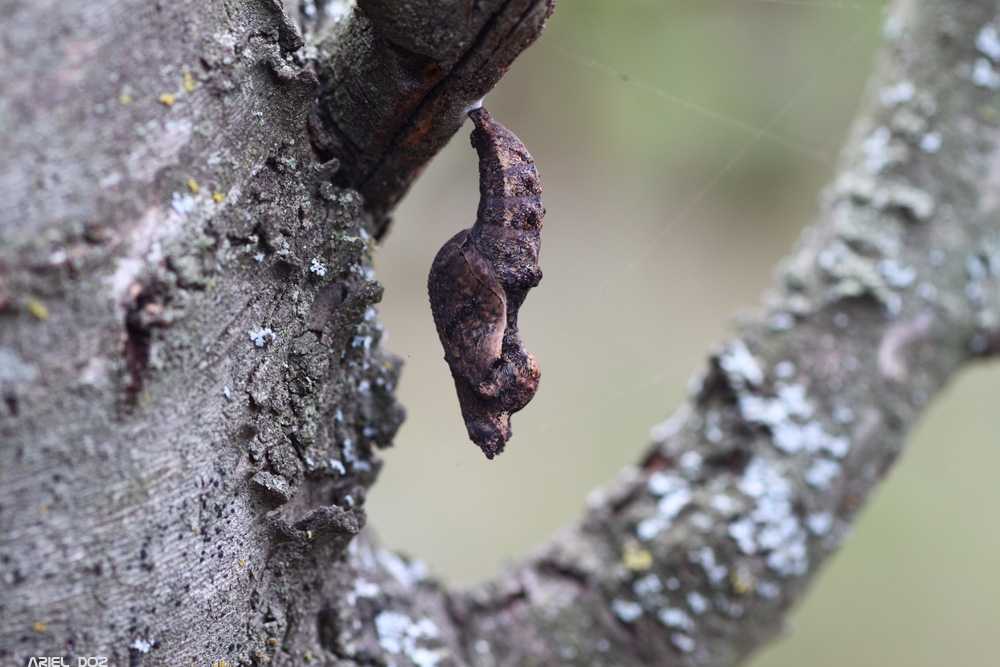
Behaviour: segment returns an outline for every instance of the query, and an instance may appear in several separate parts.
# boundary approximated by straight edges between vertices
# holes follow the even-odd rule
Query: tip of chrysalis
[[[489,460],[493,460],[496,455],[504,451],[504,442],[495,442],[493,443],[478,443],[481,449],[487,458]]]

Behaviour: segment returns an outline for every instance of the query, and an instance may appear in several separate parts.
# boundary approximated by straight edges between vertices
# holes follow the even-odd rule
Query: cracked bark
[[[530,2],[412,6],[410,15],[373,0],[341,23],[306,20],[303,40],[275,1],[235,6],[110,4],[100,12],[69,3],[43,21],[34,5],[9,5],[1,28],[4,160],[0,167],[0,603],[0,657],[17,665],[36,655],[109,656],[112,664],[302,664],[730,664],[770,639],[901,449],[909,429],[948,378],[967,363],[995,352],[1000,337],[997,101],[989,46],[976,38],[998,19],[990,2],[898,2],[890,13],[886,44],[838,172],[757,319],[712,352],[689,400],[660,428],[649,454],[596,495],[585,515],[530,556],[470,591],[444,591],[416,564],[379,549],[362,532],[364,495],[403,415],[392,394],[401,363],[381,349],[369,252],[410,181],[459,126],[458,110],[490,89],[513,58],[537,36],[552,6]]]

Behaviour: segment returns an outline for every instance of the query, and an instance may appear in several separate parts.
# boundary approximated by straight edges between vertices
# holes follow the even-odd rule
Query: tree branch
[[[383,0],[360,0],[359,10],[318,44],[319,57],[312,61],[320,80],[321,91],[310,122],[312,141],[321,156],[340,159],[339,184],[356,189],[364,196],[365,209],[373,214],[377,239],[388,229],[389,215],[424,166],[460,128],[465,119],[463,108],[488,94],[514,59],[538,37],[554,7],[554,0],[513,0],[470,3],[466,1],[396,3]]]

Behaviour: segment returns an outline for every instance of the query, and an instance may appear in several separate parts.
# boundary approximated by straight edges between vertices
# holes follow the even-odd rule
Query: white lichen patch
[[[701,469],[703,463],[703,459],[702,455],[695,451],[687,451],[678,458],[678,463],[681,469],[687,472],[696,473]]]
[[[842,424],[850,424],[854,422],[856,418],[854,411],[850,407],[844,406],[838,406],[833,410],[832,415],[835,422]]]
[[[990,62],[985,58],[978,58],[973,65],[972,71],[970,77],[970,81],[974,84],[981,87],[993,90],[1000,89],[1000,75],[993,68]]]
[[[311,272],[321,277],[326,275],[327,269],[326,265],[321,262],[318,258],[313,258],[309,270]]]
[[[391,655],[402,655],[421,667],[433,667],[442,659],[438,651],[417,645],[424,640],[439,638],[440,632],[436,625],[427,617],[414,622],[408,615],[395,611],[383,611],[374,619],[380,647]]]
[[[696,591],[692,591],[687,594],[686,598],[688,606],[695,615],[700,615],[706,612],[710,606],[710,601],[705,597]]]
[[[678,608],[662,608],[657,614],[657,619],[663,626],[691,631],[694,627],[694,622],[686,612]]]
[[[346,598],[349,605],[354,606],[358,598],[375,598],[381,593],[381,589],[378,584],[366,581],[360,578],[355,581],[353,590],[348,592]]]
[[[377,562],[383,567],[402,585],[406,588],[411,589],[428,577],[429,573],[427,565],[418,559],[413,559],[408,562],[393,552],[385,550],[377,550],[376,555]]]
[[[643,615],[643,607],[637,602],[615,598],[611,604],[611,609],[615,616],[624,623],[629,624],[633,624]]]
[[[794,363],[788,360],[783,360],[774,365],[773,372],[776,378],[783,379],[790,379],[796,374],[796,367]]]
[[[912,81],[905,80],[885,88],[880,93],[880,100],[884,108],[891,108],[896,106],[913,100],[916,92],[916,88]]]
[[[989,261],[978,253],[969,253],[966,257],[965,262],[965,266],[968,282],[965,289],[966,295],[970,300],[977,303],[982,300],[984,290],[983,283],[991,272],[990,270]]]
[[[323,5],[324,12],[329,19],[336,23],[340,22],[351,14],[356,3],[354,0],[333,0]]]
[[[780,386],[776,396],[772,398],[748,394],[740,395],[738,401],[740,412],[745,420],[759,423],[769,426],[774,426],[794,417],[800,417],[804,419],[811,417],[814,411],[812,406],[806,399],[806,392],[803,386],[795,384]]]
[[[756,592],[761,598],[768,599],[776,598],[781,592],[781,586],[777,582],[767,581],[758,581],[756,587]]]
[[[745,610],[743,605],[727,598],[725,594],[721,593],[717,593],[713,599],[714,605],[719,611],[728,615],[733,618],[741,618]]]
[[[4,347],[0,347],[0,388],[6,383],[25,382],[30,382],[34,381],[38,374],[38,370],[36,366],[25,361],[12,349]]]
[[[814,453],[825,451],[837,458],[843,457],[849,449],[851,441],[845,436],[835,436],[827,432],[819,421],[811,419],[815,410],[807,399],[805,387],[795,384],[779,386],[775,397],[767,397],[745,394],[739,396],[738,403],[741,414],[745,420],[766,426],[771,431],[773,445],[787,454],[802,452]]]
[[[942,144],[942,138],[941,133],[934,131],[925,134],[920,138],[919,146],[922,151],[929,154],[937,153],[940,149]]]
[[[671,494],[682,489],[687,488],[688,484],[685,480],[675,476],[666,474],[660,470],[651,474],[647,482],[647,487],[650,493],[657,496],[663,496]]]
[[[768,319],[768,326],[774,331],[785,331],[791,329],[795,323],[795,317],[791,313],[780,311],[770,315]]]
[[[833,525],[834,518],[832,514],[827,512],[820,512],[807,515],[805,521],[807,527],[812,534],[819,536],[827,535]]]
[[[908,139],[912,139],[917,137],[927,129],[928,123],[926,119],[909,105],[900,107],[892,116],[890,123],[890,128],[895,134],[904,136]]]
[[[750,514],[730,524],[728,532],[742,552],[748,555],[767,553],[766,563],[771,569],[784,576],[802,575],[808,568],[808,556],[806,548],[806,534],[794,512],[791,501],[791,487],[775,464],[760,457],[754,457],[748,465],[738,486],[740,490],[756,502]]]
[[[890,150],[890,144],[892,137],[891,132],[888,127],[880,126],[862,141],[861,148],[865,158],[864,166],[868,173],[877,174],[893,161]]]
[[[919,221],[929,220],[935,210],[935,203],[932,195],[924,190],[903,182],[890,182],[852,174],[846,174],[837,179],[835,190],[837,197],[848,198],[856,202],[867,203],[881,211],[901,210]],[[849,215],[838,218],[839,227],[846,236],[854,237],[875,245],[886,256],[896,256],[902,246],[899,230],[891,228],[879,230],[880,234],[861,236],[864,232],[863,227],[855,232],[856,218]],[[906,157],[902,154],[892,159]]]
[[[931,283],[920,283],[917,287],[917,296],[930,303],[937,301],[938,293],[937,288]]]
[[[680,632],[671,634],[671,642],[679,651],[686,653],[690,653],[694,651],[696,647],[696,643],[693,638]]]
[[[655,597],[663,591],[663,584],[655,573],[650,573],[634,581],[632,589],[639,599]]]
[[[726,374],[731,387],[737,391],[747,386],[758,386],[763,383],[764,375],[759,364],[741,339],[733,339],[726,344],[723,350],[718,356],[719,365]]]
[[[893,287],[898,288],[906,288],[912,285],[915,281],[918,275],[915,268],[901,266],[897,260],[890,258],[881,260],[878,264],[878,268],[888,284]]]
[[[887,42],[894,43],[898,41],[902,36],[905,30],[905,19],[900,13],[896,13],[889,16],[886,20],[883,30],[883,35]]]
[[[805,481],[813,487],[823,490],[828,489],[831,483],[841,473],[841,465],[835,461],[823,458],[817,458],[805,475]]]
[[[263,347],[268,343],[268,338],[272,341],[276,340],[276,334],[268,326],[257,330],[248,332],[250,340],[258,347]]]
[[[737,504],[730,496],[722,494],[718,494],[711,497],[708,505],[723,515],[729,515],[735,512],[738,506]]]
[[[670,526],[673,520],[691,500],[692,492],[687,481],[678,477],[659,472],[651,474],[646,486],[652,494],[660,497],[654,515],[639,522],[636,528],[636,533],[639,539],[643,541],[651,540],[661,531]]]
[[[655,444],[661,444],[671,437],[679,433],[686,423],[690,415],[690,408],[685,404],[670,417],[652,428],[649,436],[651,441]]]
[[[867,293],[872,295],[884,304],[888,304],[891,299],[898,296],[889,289],[874,263],[870,258],[858,256],[846,243],[836,238],[820,251],[817,258],[818,264],[836,283],[830,293],[831,299],[856,297]]]
[[[708,545],[694,551],[689,554],[689,560],[693,563],[700,564],[704,570],[710,583],[717,585],[723,582],[727,577],[729,572],[727,567],[717,562],[714,551]]]
[[[135,639],[130,648],[134,649],[142,653],[147,653],[152,649],[153,643],[146,639],[141,637]]]
[[[987,24],[980,31],[977,36],[975,43],[976,48],[983,54],[990,58],[994,62],[1000,62],[1000,36],[995,26],[991,24]]]
[[[715,410],[711,410],[706,414],[704,428],[704,436],[709,443],[717,444],[721,442],[724,436],[721,426],[721,416],[719,412]]]
[[[171,206],[175,212],[180,215],[185,216],[189,214],[194,210],[196,202],[193,196],[175,191],[172,194]]]

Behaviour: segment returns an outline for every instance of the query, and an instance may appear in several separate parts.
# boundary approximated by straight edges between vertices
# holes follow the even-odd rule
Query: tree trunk
[[[551,665],[731,664],[771,638],[900,450],[909,428],[956,369],[1000,348],[996,105],[1000,48],[992,3],[900,0],[889,15],[884,50],[838,172],[757,320],[710,354],[688,401],[661,427],[647,456],[591,498],[587,514],[528,557],[471,591],[444,591],[415,564],[378,548],[363,534],[365,497],[404,413],[393,397],[402,362],[381,349],[371,252],[410,182],[462,124],[462,109],[489,91],[517,55],[536,39],[553,7],[545,0],[395,3],[366,0],[346,16],[320,2],[287,12],[276,0],[238,4],[63,3],[55,13],[40,4],[2,6],[0,244],[0,655],[5,665],[45,656],[107,656],[109,665],[240,664]]]

